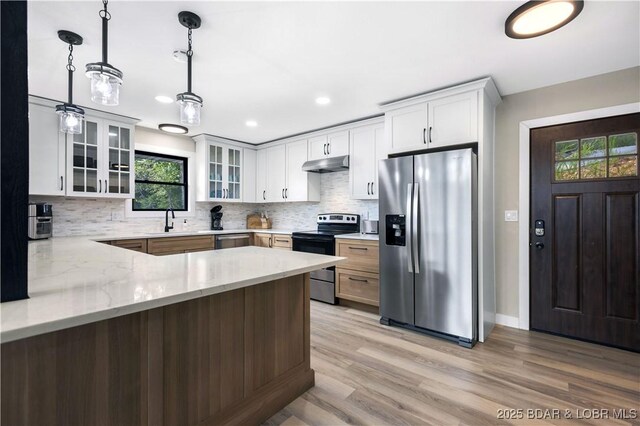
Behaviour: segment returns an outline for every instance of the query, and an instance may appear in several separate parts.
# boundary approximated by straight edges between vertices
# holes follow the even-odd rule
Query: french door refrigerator
[[[471,148],[380,160],[379,170],[380,258],[380,307],[381,323],[401,326],[449,338],[466,347],[472,347],[477,340],[477,159]]]

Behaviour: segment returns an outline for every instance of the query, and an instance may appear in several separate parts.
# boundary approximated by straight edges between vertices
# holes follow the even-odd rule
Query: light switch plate
[[[518,211],[516,210],[505,210],[504,215],[504,220],[508,222],[517,222],[518,220]]]

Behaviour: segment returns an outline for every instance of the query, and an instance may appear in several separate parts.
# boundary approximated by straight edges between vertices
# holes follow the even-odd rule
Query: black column
[[[1,255],[1,302],[27,298],[27,259],[28,255],[27,224],[28,189],[28,143],[29,139],[28,116],[27,47],[27,1],[1,1],[0,5],[1,35],[1,61],[2,65],[1,78],[1,158],[0,233]]]

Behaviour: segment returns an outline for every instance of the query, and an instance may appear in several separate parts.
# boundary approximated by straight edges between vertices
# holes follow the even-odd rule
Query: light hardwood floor
[[[575,421],[588,424],[640,424],[640,355],[629,352],[544,334],[497,326],[487,341],[469,350],[450,342],[393,327],[380,326],[378,316],[352,309],[311,302],[311,366],[316,371],[316,385],[267,421],[265,425],[337,425],[342,424],[391,425],[508,424],[569,424],[564,418],[569,412]],[[499,409],[523,409],[521,420],[502,420],[497,418]],[[615,409],[638,410],[635,420],[617,420],[613,418]],[[599,413],[593,409],[608,409],[609,419],[587,419]],[[529,409],[536,410],[558,409],[560,412],[542,411],[530,413]],[[551,418],[532,420],[542,414],[548,414]]]

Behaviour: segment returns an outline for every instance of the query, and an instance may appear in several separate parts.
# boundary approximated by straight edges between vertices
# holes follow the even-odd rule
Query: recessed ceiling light
[[[167,123],[163,123],[158,126],[159,130],[169,133],[176,134],[186,134],[189,130],[185,127],[180,125]]]
[[[258,123],[256,121],[252,120],[249,120],[245,122],[246,126],[251,127],[256,127]]]
[[[521,6],[512,13],[507,19],[505,23],[505,32],[507,36],[511,38],[522,39],[536,37],[553,31],[565,25],[574,19],[582,11],[584,4],[582,0],[546,0],[544,1],[530,1]]]
[[[315,102],[320,105],[326,105],[330,103],[331,102],[330,98],[326,97],[319,97],[317,98],[316,98]]]
[[[169,104],[174,102],[174,99],[168,96],[163,95],[159,95],[155,97],[155,100],[161,103]]]

